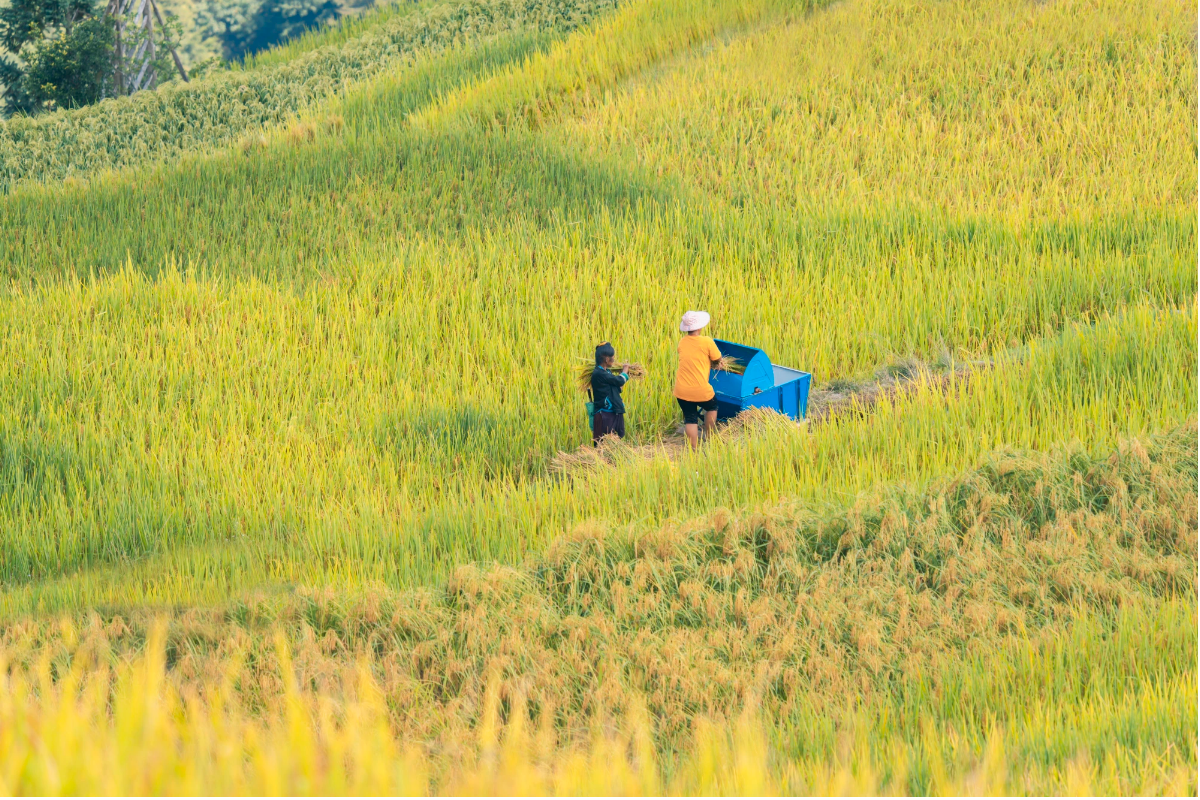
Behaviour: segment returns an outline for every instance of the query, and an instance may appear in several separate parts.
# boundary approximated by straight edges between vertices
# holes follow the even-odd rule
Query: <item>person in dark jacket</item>
[[[625,371],[615,375],[612,370],[616,360],[615,350],[611,343],[605,342],[596,347],[595,356],[596,365],[591,375],[591,392],[595,410],[593,418],[593,442],[596,446],[604,435],[615,434],[622,439],[625,435],[625,426],[624,421],[625,407],[621,396],[622,388],[630,378]]]

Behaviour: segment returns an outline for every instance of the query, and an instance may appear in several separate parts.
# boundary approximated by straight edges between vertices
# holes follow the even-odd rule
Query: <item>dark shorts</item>
[[[625,430],[624,415],[601,411],[597,411],[593,417],[593,443],[597,444],[604,435],[615,434],[621,438],[625,438]]]
[[[708,412],[717,410],[717,402],[715,397],[705,401],[689,401],[678,398],[676,398],[680,408],[682,409],[685,424],[699,424],[703,412]]]

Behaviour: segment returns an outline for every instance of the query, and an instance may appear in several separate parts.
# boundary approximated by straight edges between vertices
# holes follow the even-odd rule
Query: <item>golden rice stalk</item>
[[[724,355],[714,363],[713,369],[719,371],[724,371],[736,374],[744,374],[745,368],[739,359],[726,355]]]
[[[591,378],[594,368],[594,363],[587,360],[582,360],[587,362],[578,364],[576,368],[577,384],[580,392],[587,392],[591,387]]]
[[[577,384],[581,392],[585,392],[591,389],[591,379],[595,366],[593,361],[589,359],[581,359],[576,369]],[[615,373],[625,372],[630,378],[639,380],[645,378],[647,372],[642,364],[634,362],[625,362],[619,366],[615,366],[609,369]]]
[[[623,371],[632,379],[640,380],[645,378],[647,373],[645,369],[641,364],[634,362],[628,362],[622,365]]]

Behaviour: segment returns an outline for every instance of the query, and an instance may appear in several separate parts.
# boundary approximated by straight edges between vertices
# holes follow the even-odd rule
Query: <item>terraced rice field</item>
[[[1176,2],[933,3],[920,0],[437,2],[375,15],[199,82],[0,128],[0,659],[9,682],[0,715],[0,788],[18,792],[724,791],[1196,793],[1196,5]],[[896,365],[923,364],[899,392],[807,427],[763,416],[742,421],[691,454],[669,445],[679,414],[671,395],[678,316],[690,307],[709,310],[717,336],[763,347],[774,362],[813,372],[815,384],[852,385]],[[573,370],[605,338],[649,372],[626,391],[630,437],[594,462],[560,457],[591,442]],[[593,763],[618,764],[597,784]]]

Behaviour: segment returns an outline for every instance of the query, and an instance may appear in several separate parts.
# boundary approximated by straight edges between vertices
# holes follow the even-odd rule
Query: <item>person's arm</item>
[[[714,365],[721,359],[722,355],[719,349],[710,337],[709,342],[709,354],[708,354],[711,364]]]
[[[627,374],[623,373],[619,375],[615,375],[606,369],[601,369],[593,372],[592,380],[593,384],[616,386],[623,386],[629,379]]]

